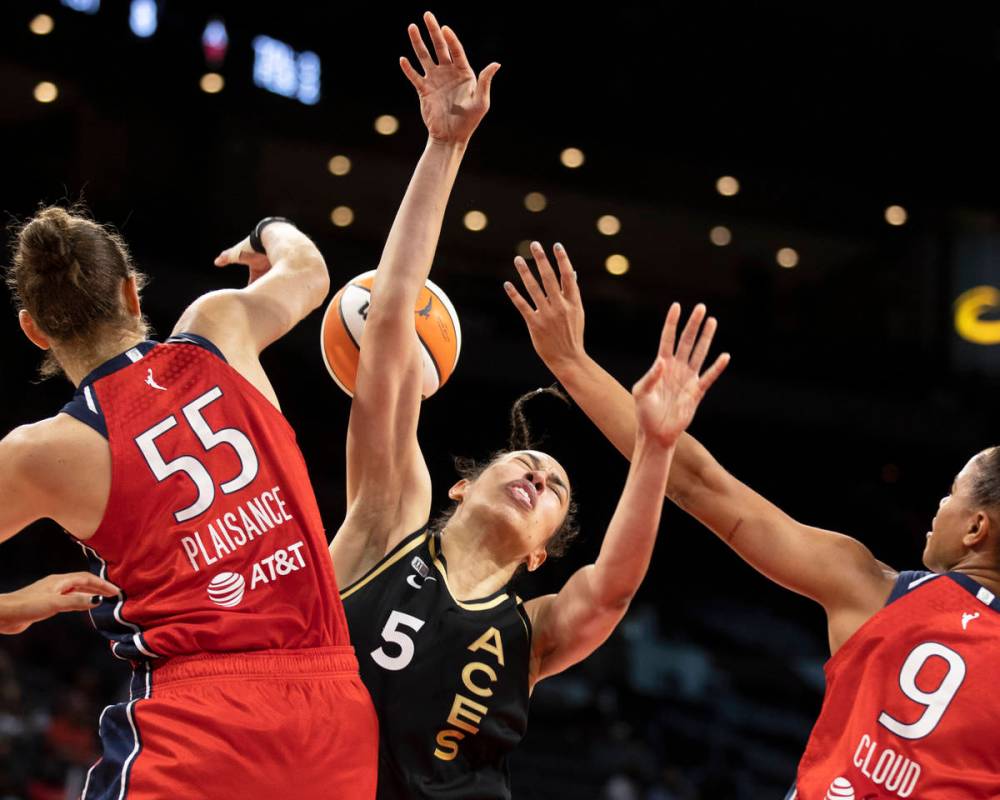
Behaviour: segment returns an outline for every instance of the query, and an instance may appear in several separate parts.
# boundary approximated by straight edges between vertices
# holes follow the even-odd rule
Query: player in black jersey
[[[391,230],[375,276],[348,431],[347,480],[349,514],[330,547],[364,681],[371,692],[380,720],[379,798],[509,798],[505,759],[524,733],[529,695],[535,683],[586,657],[607,638],[623,616],[646,571],[655,540],[669,467],[676,441],[691,419],[702,396],[728,363],[724,355],[699,378],[712,336],[689,322],[674,349],[680,307],[669,309],[657,361],[633,389],[639,432],[628,479],[595,563],[578,570],[558,593],[522,602],[508,586],[518,568],[540,568],[571,507],[571,485],[564,469],[552,456],[532,450],[505,451],[473,478],[459,480],[448,493],[458,506],[441,531],[428,530],[432,485],[416,436],[421,399],[422,363],[413,321],[414,304],[429,272],[447,200],[467,143],[488,108],[490,81],[499,65],[491,64],[476,78],[454,33],[428,15],[424,17],[437,59],[433,61],[416,26],[409,26],[410,38],[424,74],[420,76],[404,58],[400,65],[417,90],[430,137]]]

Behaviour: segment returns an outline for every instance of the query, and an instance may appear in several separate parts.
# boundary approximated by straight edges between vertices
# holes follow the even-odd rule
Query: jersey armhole
[[[340,600],[344,600],[349,596],[362,588],[391,566],[424,543],[430,535],[426,522],[419,529],[406,536],[381,559],[360,577],[347,586],[340,589]]]
[[[216,345],[205,337],[189,332],[182,332],[171,336],[163,344],[170,344],[179,343],[197,346],[208,351],[220,359],[224,362],[228,363],[227,359]]]

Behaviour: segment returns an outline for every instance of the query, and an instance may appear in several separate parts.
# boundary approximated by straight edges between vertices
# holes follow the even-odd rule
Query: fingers
[[[676,355],[677,359],[682,362],[688,362],[703,319],[706,313],[706,306],[700,303],[695,306],[686,324],[679,340]]]
[[[454,64],[461,69],[471,69],[462,45],[454,31],[449,26],[445,25],[441,29],[443,35]]]
[[[648,371],[633,387],[633,395],[642,395],[646,394],[652,390],[662,375],[665,368],[665,360],[658,356]]]
[[[411,23],[407,29],[408,35],[415,54],[422,68],[425,76],[430,70],[435,65],[423,40],[419,29],[417,25]]]
[[[559,281],[563,296],[570,302],[577,305],[581,304],[576,273],[565,249],[561,243],[556,243],[553,248],[559,270]]]
[[[548,302],[545,294],[538,284],[526,262],[521,256],[515,258],[514,263],[522,282],[530,297],[536,309],[544,306]]]
[[[61,597],[58,604],[59,611],[88,611],[93,609],[97,605],[93,601],[95,596],[84,592],[73,592]]]
[[[506,292],[512,303],[519,312],[526,323],[530,324],[534,310],[531,305],[527,302],[510,281],[505,281],[503,285]]]
[[[717,326],[717,320],[713,317],[709,317],[706,321],[699,338],[696,344],[689,363],[695,374],[698,374],[710,348]]]
[[[411,83],[418,91],[422,90],[424,81],[423,77],[419,74],[406,57],[400,57],[400,66],[404,74]]]
[[[729,353],[722,353],[699,380],[699,386],[703,394],[709,389],[729,364],[731,358]]]
[[[545,293],[547,298],[552,298],[560,294],[561,290],[554,271],[549,263],[548,258],[543,248],[538,241],[533,241],[530,246],[531,253],[541,278]]]
[[[423,19],[426,26],[436,54],[438,64],[446,64],[452,62],[452,56],[449,50],[447,43],[440,27],[434,15],[428,11],[423,15]]]
[[[493,62],[483,69],[478,77],[477,84],[477,93],[483,100],[488,108],[490,104],[490,89],[493,78],[501,66],[498,62]]]
[[[59,583],[59,589],[61,593],[66,594],[72,592],[81,592],[92,596],[96,594],[108,597],[113,597],[119,595],[119,589],[114,584],[88,572],[77,572],[63,575]]]
[[[659,358],[670,358],[673,356],[677,324],[679,320],[681,311],[679,303],[671,303],[662,331],[659,350]]]

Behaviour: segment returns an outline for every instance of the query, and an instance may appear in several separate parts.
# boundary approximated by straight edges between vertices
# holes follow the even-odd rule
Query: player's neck
[[[963,574],[971,578],[989,590],[995,595],[1000,596],[1000,567],[993,565],[981,565],[974,563],[968,564],[960,564],[953,567],[951,571]]]
[[[516,571],[519,562],[512,562],[489,546],[488,532],[483,527],[469,524],[464,520],[453,517],[442,532],[441,541],[442,550],[446,561],[449,586],[458,600],[471,600],[492,595],[507,585]]]
[[[118,336],[112,337],[96,346],[85,350],[63,348],[57,345],[53,345],[53,352],[67,377],[76,387],[92,371],[110,359],[126,351],[144,341],[144,336],[134,332],[129,332]]]

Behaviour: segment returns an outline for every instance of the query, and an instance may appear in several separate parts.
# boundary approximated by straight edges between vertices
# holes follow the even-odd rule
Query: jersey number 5
[[[190,455],[180,456],[168,462],[164,460],[156,445],[156,439],[177,425],[177,417],[171,415],[136,437],[135,441],[157,481],[161,482],[176,472],[184,472],[196,486],[198,494],[193,504],[174,513],[175,520],[179,523],[195,518],[206,511],[213,503],[215,496],[215,482],[205,466],[196,458]],[[212,430],[202,415],[202,409],[223,396],[222,390],[217,386],[182,407],[182,412],[189,426],[207,451],[221,444],[229,444],[240,460],[240,471],[236,476],[220,485],[222,492],[228,494],[238,491],[251,483],[258,474],[259,461],[249,438],[242,432],[234,428],[226,428],[216,431]]]
[[[884,711],[878,716],[878,722],[899,737],[911,740],[919,739],[927,736],[935,729],[963,682],[966,672],[966,664],[957,652],[937,642],[926,642],[919,645],[910,652],[902,667],[899,678],[900,689],[909,699],[925,707],[923,714],[913,723],[903,723]],[[948,669],[937,688],[929,692],[922,691],[916,684],[916,678],[928,660],[936,656],[947,662]]]
[[[372,659],[385,670],[396,671],[404,669],[412,660],[415,650],[415,646],[412,637],[401,631],[399,627],[406,627],[412,629],[415,634],[424,626],[424,621],[399,611],[393,610],[390,614],[381,634],[385,642],[395,645],[401,650],[397,656],[388,656],[382,646],[371,652]]]

